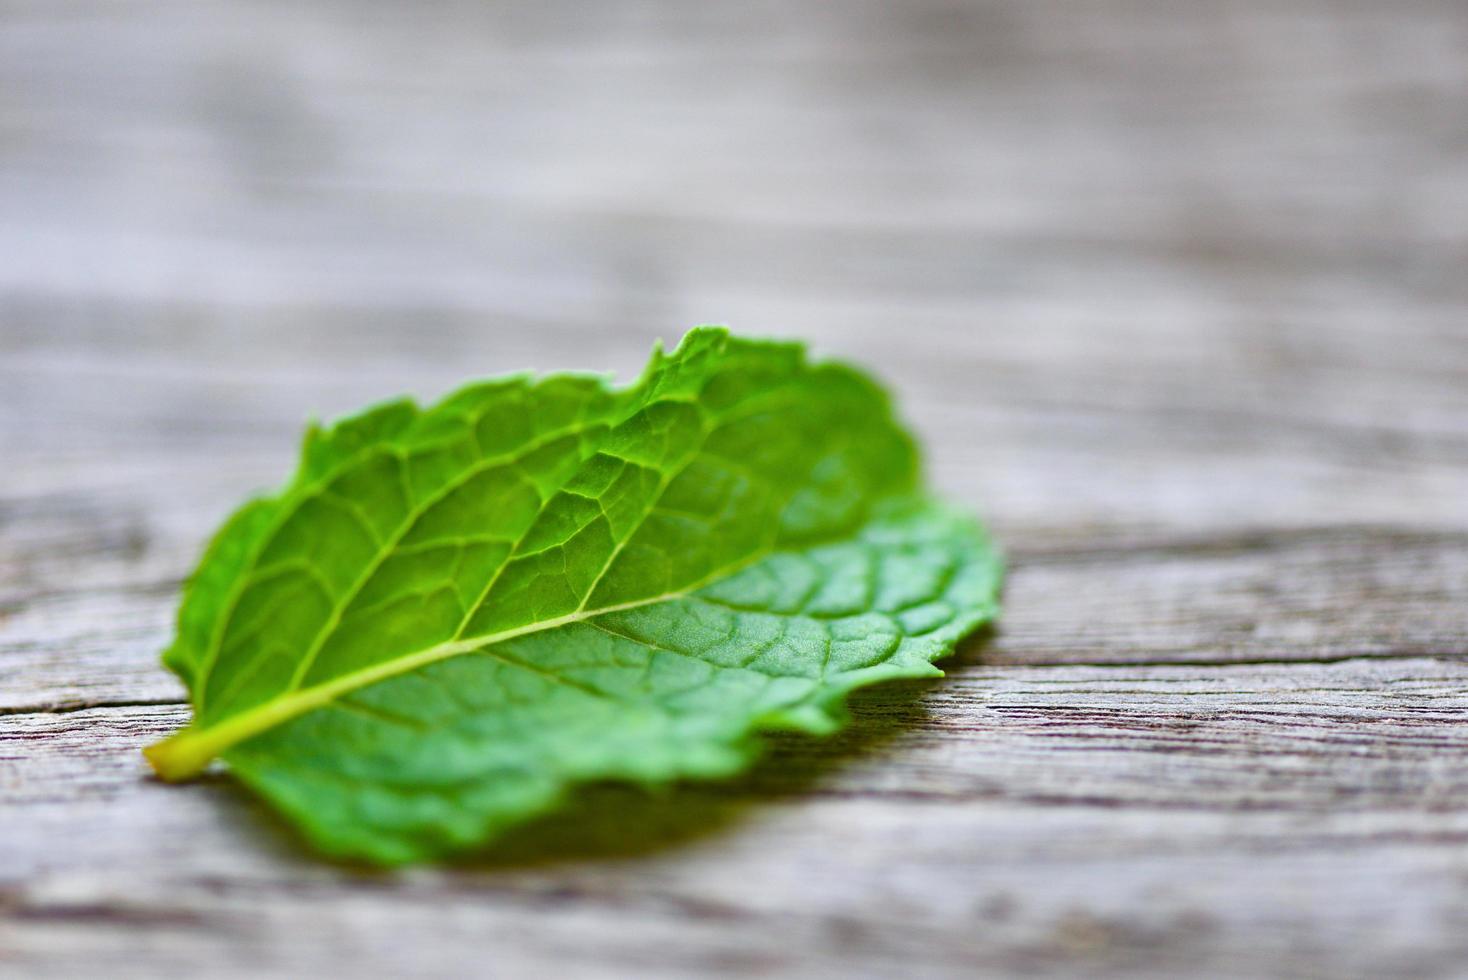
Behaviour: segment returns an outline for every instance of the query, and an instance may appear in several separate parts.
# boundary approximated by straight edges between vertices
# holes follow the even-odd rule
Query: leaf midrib
[[[160,777],[170,781],[188,779],[202,771],[213,758],[234,745],[329,703],[342,695],[434,663],[528,635],[544,632],[606,615],[684,598],[711,584],[769,557],[775,550],[774,546],[759,550],[732,565],[722,568],[683,588],[647,598],[591,609],[581,609],[566,615],[468,639],[452,640],[386,660],[308,688],[296,688],[207,728],[189,727],[143,751]]]

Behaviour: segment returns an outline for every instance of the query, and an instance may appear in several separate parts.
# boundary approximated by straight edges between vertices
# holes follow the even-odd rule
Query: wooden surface
[[[1468,7],[1459,0],[937,3],[117,4],[42,0],[0,4],[0,974],[7,976],[1133,976],[1468,977]],[[942,491],[986,513],[1014,560],[1003,628],[964,649],[945,681],[863,694],[850,732],[830,741],[783,740],[749,778],[652,797],[605,787],[465,866],[371,875],[318,862],[226,778],[169,788],[148,779],[138,748],[187,717],[178,685],[158,667],[179,584],[213,526],[246,494],[286,475],[303,419],[525,366],[636,369],[651,342],[699,321],[801,337],[886,376],[926,443]]]

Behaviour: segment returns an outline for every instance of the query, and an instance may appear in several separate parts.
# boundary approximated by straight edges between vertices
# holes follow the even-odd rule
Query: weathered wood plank
[[[785,4],[559,3],[210,5],[46,0],[0,4],[0,853],[0,974],[116,975],[976,976],[1461,976],[1468,951],[1468,777],[1462,721],[1468,695],[1468,209],[1468,6],[1453,1],[1244,0],[1226,5],[935,0]],[[925,442],[942,491],[988,514],[1015,559],[1003,629],[964,653],[944,684],[864,695],[854,730],[831,742],[785,741],[749,779],[654,798],[603,788],[468,867],[369,876],[315,862],[225,778],[176,789],[147,780],[137,748],[186,717],[177,683],[157,668],[179,580],[228,508],[286,475],[302,423],[408,390],[430,397],[469,377],[526,367],[637,369],[651,340],[704,320],[801,337],[887,377]]]
[[[1306,973],[1366,977],[1442,968],[1464,953],[1462,883],[1468,871],[1468,757],[1461,719],[1468,704],[1468,664],[1444,660],[1353,661],[1323,666],[963,668],[942,685],[864,695],[853,730],[833,742],[788,740],[747,780],[655,798],[615,789],[586,795],[578,812],[508,843],[478,867],[365,876],[302,860],[294,844],[225,783],[170,788],[145,779],[137,745],[182,720],[181,708],[113,708],[13,716],[0,741],[11,798],[22,806],[0,847],[7,878],[2,948],[14,963],[79,968],[94,957],[155,967],[206,963],[226,974],[324,968],[348,946],[356,973],[462,971],[466,949],[482,949],[499,970],[674,975],[697,969],[740,975],[780,972],[960,975],[975,968],[1053,974],[1084,970],[1170,974]]]
[[[1159,548],[1132,547],[1016,554],[1007,591],[1008,612],[995,634],[973,645],[974,654],[994,664],[1316,661],[1361,657],[1468,656],[1468,536],[1360,528],[1335,528],[1198,541]],[[179,699],[179,684],[158,667],[157,654],[170,639],[177,581],[172,579],[53,592],[12,600],[0,624],[0,666],[8,680],[0,695],[0,710]]]

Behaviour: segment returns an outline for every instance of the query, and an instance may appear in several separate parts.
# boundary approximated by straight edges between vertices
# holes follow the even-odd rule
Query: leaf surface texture
[[[850,366],[809,362],[798,345],[737,339],[721,328],[698,328],[625,389],[592,375],[517,376],[469,385],[428,409],[396,401],[308,434],[298,474],[280,494],[247,504],[220,530],[187,588],[167,663],[189,686],[196,714],[190,726],[147,752],[165,778],[192,776],[216,756],[284,812],[325,852],[390,864],[438,857],[469,847],[554,806],[574,783],[608,779],[654,782],[735,773],[757,753],[761,729],[825,733],[839,726],[846,692],[881,679],[938,674],[931,663],[996,612],[1000,564],[981,527],[923,494],[916,450],[878,385]]]

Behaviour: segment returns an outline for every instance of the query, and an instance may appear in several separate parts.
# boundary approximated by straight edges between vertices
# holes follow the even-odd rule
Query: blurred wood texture
[[[1468,976],[1468,6],[1462,0],[916,3],[110,3],[0,2],[0,968],[5,976],[1130,976],[1429,977]],[[868,364],[894,386],[944,493],[987,514],[1014,561],[1003,628],[963,650],[944,681],[862,694],[850,731],[831,741],[781,740],[750,777],[654,797],[604,787],[464,866],[367,875],[318,861],[226,778],[168,788],[149,779],[138,748],[186,718],[180,687],[158,667],[180,583],[212,528],[242,497],[287,475],[302,423],[408,390],[429,398],[470,377],[529,367],[635,370],[652,342],[700,321],[809,339],[818,351]]]

